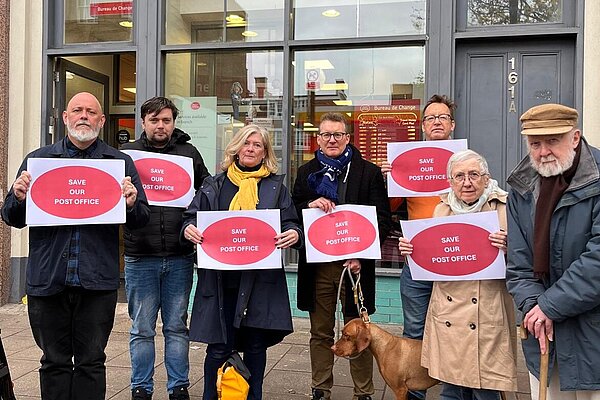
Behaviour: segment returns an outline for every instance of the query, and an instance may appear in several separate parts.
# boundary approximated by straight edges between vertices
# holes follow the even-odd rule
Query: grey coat
[[[554,340],[550,348],[550,375],[555,361],[558,361],[561,390],[600,390],[600,180],[600,151],[592,147],[582,138],[581,158],[573,180],[557,205],[552,218],[550,232],[550,257],[549,276],[546,282],[534,278],[532,266],[533,232],[535,206],[539,188],[539,176],[526,157],[512,172],[507,181],[511,186],[508,205],[508,255],[507,286],[519,310],[526,313],[538,304],[543,312],[554,322]],[[522,343],[528,370],[539,378],[540,351],[538,341],[531,336]]]
[[[269,346],[280,342],[285,336],[293,331],[290,305],[284,268],[264,270],[250,270],[242,271],[234,321],[234,327],[246,326],[268,330],[267,341]],[[207,269],[199,269],[197,286],[190,325],[190,340],[211,344],[225,342],[227,336],[225,318],[223,310],[224,294],[221,271]],[[259,184],[259,203],[256,209],[281,209],[281,232],[293,229],[298,230],[299,240],[293,247],[298,248],[303,245],[303,235],[294,206],[287,188],[283,184],[284,176],[271,174],[270,176],[262,179]],[[196,211],[219,211],[219,193],[225,179],[225,172],[213,177],[206,178],[184,215],[183,232],[190,223],[196,224]]]

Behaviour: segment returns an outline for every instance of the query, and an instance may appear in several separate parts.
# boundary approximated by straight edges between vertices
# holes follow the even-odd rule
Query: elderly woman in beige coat
[[[440,398],[444,400],[493,400],[500,399],[500,391],[516,391],[516,337],[514,307],[503,279],[496,280],[436,281],[434,285],[426,319],[421,364],[429,370],[430,376],[445,383]],[[448,163],[447,174],[450,178],[451,193],[441,196],[441,202],[434,211],[434,217],[438,217],[484,211],[497,210],[501,230],[489,235],[490,244],[506,252],[506,207],[507,193],[498,187],[497,182],[490,178],[487,163],[482,156],[470,149],[453,154]],[[413,247],[407,239],[401,238],[398,245],[402,255],[412,254]]]

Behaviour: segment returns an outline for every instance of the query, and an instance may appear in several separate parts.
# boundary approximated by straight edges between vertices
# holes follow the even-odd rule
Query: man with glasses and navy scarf
[[[391,227],[391,219],[388,198],[380,168],[364,159],[356,147],[351,145],[345,118],[340,113],[325,113],[321,119],[317,141],[319,148],[315,153],[315,158],[299,168],[292,196],[300,217],[304,208],[318,208],[328,213],[339,204],[371,205],[376,207],[380,238],[385,238]],[[343,268],[347,267],[355,274],[361,273],[361,285],[365,297],[364,304],[371,315],[375,310],[375,260],[354,259],[322,263],[307,263],[305,252],[300,252],[298,267],[297,307],[309,312],[311,327],[310,350],[312,378],[312,399],[330,399],[333,382],[333,371],[334,357],[330,348],[334,342],[335,313],[339,280]],[[367,349],[349,363],[354,386],[353,400],[371,400],[374,391],[372,354]],[[349,280],[346,275],[344,295],[344,318],[346,322],[358,316]]]

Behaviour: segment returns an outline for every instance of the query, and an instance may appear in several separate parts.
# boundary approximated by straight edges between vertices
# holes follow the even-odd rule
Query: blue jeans
[[[403,336],[414,339],[423,339],[426,316],[432,289],[433,282],[427,281],[417,281],[413,280],[409,266],[405,262],[400,278],[400,288],[403,311],[404,324],[403,329]],[[409,395],[409,399],[425,399],[425,395],[426,391],[411,391]]]
[[[445,383],[444,382],[440,396],[440,400],[501,400],[500,392],[495,390],[469,388]]]
[[[80,287],[67,287],[60,293],[49,296],[28,296],[28,312],[31,329],[37,345],[43,352],[39,371],[41,395],[42,399],[65,400],[104,400],[106,391],[105,348],[113,326],[117,296],[117,290],[101,291],[87,290]]]
[[[132,320],[132,326],[130,332],[130,350],[132,370],[131,388],[141,387],[148,392],[153,392],[153,379],[155,359],[155,348],[156,322],[160,308],[165,342],[164,359],[167,372],[167,390],[171,393],[174,388],[180,386],[189,386],[189,332],[187,326],[187,312],[193,277],[194,255],[181,256],[155,257],[137,257],[125,256],[125,276],[129,315]]]

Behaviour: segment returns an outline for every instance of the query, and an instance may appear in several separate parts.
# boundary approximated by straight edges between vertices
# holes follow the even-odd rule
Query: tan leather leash
[[[360,280],[361,276],[360,273],[356,274],[356,280],[348,267],[344,267],[341,274],[339,282],[336,300],[336,323],[337,327],[335,341],[337,341],[341,336],[341,330],[344,325],[343,312],[343,303],[345,299],[341,299],[341,289],[344,282],[344,275],[347,273],[352,284],[353,295],[358,314],[365,324],[370,324],[370,318],[367,310],[364,304],[364,296],[361,289]],[[356,359],[360,353],[343,358],[350,359]]]

